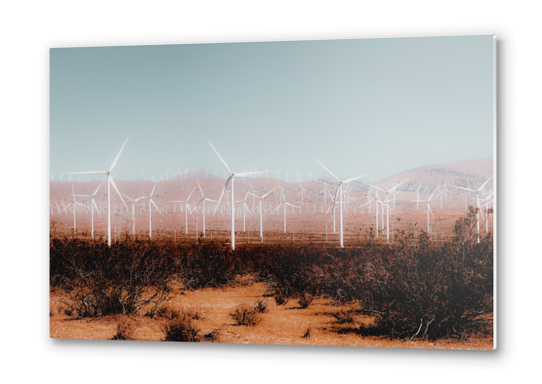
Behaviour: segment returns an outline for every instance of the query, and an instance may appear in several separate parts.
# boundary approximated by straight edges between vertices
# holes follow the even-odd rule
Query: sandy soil
[[[377,337],[363,337],[353,333],[339,334],[337,330],[352,328],[362,323],[369,324],[373,318],[358,314],[354,323],[339,325],[330,314],[343,309],[356,308],[351,305],[333,306],[328,299],[315,299],[307,309],[300,309],[297,300],[292,299],[284,305],[277,306],[273,297],[263,297],[268,303],[267,313],[261,314],[261,322],[254,326],[237,326],[229,315],[239,304],[251,304],[267,293],[267,286],[263,283],[253,283],[248,278],[227,288],[186,291],[179,286],[174,288],[173,295],[170,305],[177,310],[197,310],[203,314],[203,319],[193,321],[204,333],[220,328],[220,343],[257,344],[275,344],[337,346],[410,348],[490,350],[494,347],[492,339],[474,339],[464,342],[450,340],[430,341],[400,341]],[[72,339],[95,339],[110,340],[117,331],[117,325],[122,316],[111,316],[95,319],[75,319],[66,315],[62,309],[66,306],[61,302],[67,300],[66,293],[59,289],[53,289],[51,293],[50,312],[50,334],[51,338]],[[165,338],[161,326],[164,320],[152,319],[148,317],[131,316],[134,326],[134,338],[138,340],[161,341]],[[308,327],[312,328],[310,338],[302,338]]]

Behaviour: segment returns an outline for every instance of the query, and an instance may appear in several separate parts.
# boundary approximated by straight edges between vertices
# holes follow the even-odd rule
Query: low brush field
[[[73,238],[50,238],[50,335],[54,338],[281,344],[466,349],[493,349],[493,239],[491,231],[477,242],[475,210],[455,222],[453,240],[435,243],[423,230],[416,234],[398,230],[391,245],[376,242],[370,236],[358,245],[344,249],[309,243],[305,244],[241,245],[233,252],[227,242],[207,239],[196,245],[162,239],[147,241],[125,239],[109,247],[102,241]]]

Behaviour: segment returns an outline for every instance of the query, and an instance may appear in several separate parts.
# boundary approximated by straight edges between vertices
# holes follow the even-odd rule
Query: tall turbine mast
[[[69,172],[68,175],[75,174],[86,174],[105,175],[107,180],[107,224],[108,222],[107,229],[108,245],[111,246],[111,197],[111,185],[113,186],[122,202],[128,210],[128,207],[125,202],[120,193],[111,175],[111,173],[115,166],[119,158],[122,151],[128,140],[127,138],[122,147],[108,171],[100,171],[78,172]]]

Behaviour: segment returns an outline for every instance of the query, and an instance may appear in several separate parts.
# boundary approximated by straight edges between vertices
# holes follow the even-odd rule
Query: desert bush
[[[300,308],[304,309],[309,307],[313,300],[313,297],[309,294],[305,292],[302,296],[298,301]]]
[[[200,342],[204,340],[204,338],[199,329],[194,325],[192,317],[183,313],[182,312],[180,316],[170,320],[168,320],[162,325],[162,329],[165,335],[164,340],[167,341],[194,342]]]
[[[123,316],[124,317],[120,318],[117,324],[117,329],[116,333],[111,340],[136,340],[134,333],[134,326],[133,321]]]
[[[268,301],[262,298],[258,298],[260,299],[257,299],[253,306],[258,313],[264,313],[266,312],[268,307]]]
[[[233,319],[238,326],[242,325],[253,326],[257,324],[260,320],[260,316],[256,309],[252,306],[244,304],[241,304],[231,313],[228,315]]]
[[[285,305],[289,300],[287,296],[280,290],[278,290],[275,295],[274,297],[276,304],[276,305],[280,306],[281,305]]]
[[[155,312],[154,316],[152,317],[159,318],[160,318],[168,320],[173,320],[178,318],[181,316],[179,311],[175,309],[171,306],[169,305],[165,305]]]
[[[426,233],[419,235],[419,245],[415,247],[403,245],[396,248],[393,253],[384,257],[374,258],[363,263],[363,270],[358,281],[360,289],[358,298],[365,312],[376,315],[375,327],[361,329],[366,333],[376,333],[401,338],[418,338],[433,339],[447,337],[460,337],[465,338],[474,333],[489,333],[491,329],[491,316],[493,309],[493,243],[491,234],[485,235],[478,244],[473,229],[476,221],[475,210],[471,209],[466,217],[458,220],[455,227],[456,237],[452,243],[440,248],[432,246]]]
[[[221,340],[222,334],[221,329],[222,331],[222,327],[215,329],[203,335],[203,340],[209,342],[220,342]]]
[[[80,317],[95,317],[116,314],[146,313],[151,315],[169,300],[169,286],[171,261],[157,250],[140,243],[127,242],[109,247],[104,243],[62,239],[52,239],[50,251],[50,280],[52,286],[59,286],[69,291],[70,299],[65,305]]]
[[[336,323],[338,324],[342,324],[353,323],[355,319],[356,313],[356,311],[352,309],[348,309],[350,310],[342,310],[335,312],[329,314],[334,317],[336,319]]]
[[[311,337],[311,326],[309,325],[306,330],[304,334],[303,333],[302,338],[307,339]]]
[[[240,271],[240,263],[235,253],[230,249],[221,245],[210,243],[205,244],[184,249],[179,261],[179,274],[185,284],[186,289],[194,290],[209,287],[220,287],[232,282]]]

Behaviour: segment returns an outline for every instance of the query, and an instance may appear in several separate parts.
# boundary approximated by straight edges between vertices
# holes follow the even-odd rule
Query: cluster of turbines
[[[303,195],[305,191],[300,184],[298,193],[301,197],[301,205],[297,206],[287,201],[285,191],[278,182],[277,187],[267,191],[257,191],[251,186],[248,190],[244,190],[244,197],[240,200],[235,200],[235,180],[249,178],[270,171],[233,172],[226,162],[220,155],[213,145],[208,142],[227,172],[227,177],[218,200],[212,199],[206,196],[198,180],[197,182],[201,196],[194,204],[189,203],[195,190],[190,193],[186,199],[169,201],[174,205],[170,209],[176,212],[176,204],[180,204],[180,210],[185,213],[185,230],[187,234],[188,214],[193,214],[194,210],[200,209],[202,213],[203,234],[205,237],[205,214],[211,212],[215,214],[220,209],[223,215],[229,212],[231,217],[231,248],[235,250],[235,216],[242,213],[243,217],[243,226],[245,231],[245,220],[247,212],[253,214],[247,203],[247,199],[251,197],[253,201],[253,211],[256,200],[258,200],[260,237],[263,242],[263,216],[265,209],[262,202],[278,188],[279,205],[275,208],[269,209],[269,213],[276,213],[282,208],[284,219],[284,230],[286,234],[286,220],[287,208],[300,209],[303,204]],[[128,140],[127,138],[108,171],[69,172],[68,175],[92,175],[105,176],[107,184],[107,207],[99,206],[94,199],[103,184],[103,181],[91,195],[84,195],[76,194],[72,187],[72,194],[73,200],[67,203],[61,202],[62,207],[56,202],[57,213],[65,212],[72,207],[74,218],[74,233],[76,229],[76,210],[91,211],[91,236],[94,237],[94,210],[100,215],[100,211],[107,210],[107,242],[111,246],[111,214],[113,210],[118,211],[118,207],[111,207],[111,187],[115,190],[124,208],[132,214],[132,231],[135,235],[135,214],[136,204],[140,210],[144,207],[139,202],[143,200],[148,200],[149,219],[149,237],[152,237],[152,206],[162,215],[165,207],[166,214],[168,206],[160,208],[153,199],[156,183],[149,195],[136,198],[131,198],[119,191],[112,176],[112,172]],[[376,185],[365,183],[369,188],[369,194],[366,202],[357,208],[370,207],[375,201],[375,209],[376,227],[379,227],[379,214],[381,217],[381,225],[384,229],[384,215],[386,220],[386,242],[390,240],[389,225],[389,218],[390,202],[395,209],[395,197],[398,187],[404,182],[402,181],[389,189],[384,189]],[[318,164],[324,168],[338,184],[334,196],[324,183],[324,206],[328,195],[332,202],[326,213],[331,210],[335,233],[335,211],[338,204],[339,218],[339,247],[344,247],[343,207],[346,203],[343,198],[349,203],[349,184],[368,175],[366,174],[347,179],[341,180],[319,161],[315,159]],[[457,186],[451,187],[475,194],[477,211],[477,230],[479,242],[480,224],[480,214],[483,214],[483,208],[491,207],[493,203],[493,190],[488,192],[484,189],[492,177],[489,177],[479,188],[475,189]],[[436,192],[440,198],[442,208],[442,197],[447,198],[449,190],[446,184],[442,188],[438,187],[427,199],[420,199],[420,185],[417,189],[415,202],[418,209],[420,203],[426,204],[428,232],[430,215],[434,215],[431,205]],[[90,205],[86,206],[77,201],[76,197],[85,198],[90,198]],[[297,180],[301,180],[302,174],[296,173]],[[225,194],[227,195],[225,204],[221,204]],[[125,197],[131,205],[130,209],[124,199]],[[465,205],[467,205],[467,193],[465,193]],[[240,205],[241,209],[235,209]]]

